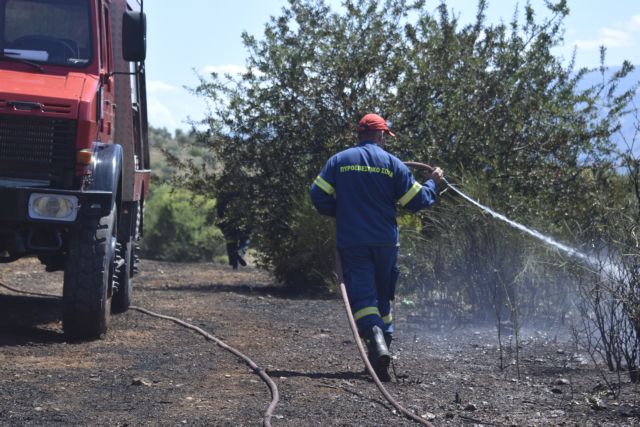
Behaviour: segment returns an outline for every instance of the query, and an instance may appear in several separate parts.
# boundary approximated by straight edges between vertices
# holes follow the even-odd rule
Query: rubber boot
[[[364,339],[367,346],[369,360],[379,379],[383,382],[390,382],[390,377],[388,371],[391,358],[385,340],[384,334],[381,328],[377,326],[374,326],[366,332]]]
[[[393,338],[392,334],[388,333],[385,332],[384,335],[385,342],[389,351],[391,350],[391,344],[393,340]]]

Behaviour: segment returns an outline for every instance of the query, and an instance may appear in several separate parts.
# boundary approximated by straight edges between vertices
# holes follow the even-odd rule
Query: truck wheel
[[[127,311],[130,306],[133,289],[132,280],[134,273],[135,258],[136,242],[139,235],[139,231],[141,214],[138,201],[132,206],[135,210],[136,218],[135,229],[132,236],[128,236],[127,242],[118,242],[117,260],[115,261],[120,265],[116,272],[117,286],[114,292],[111,308],[113,313],[121,313]]]
[[[112,282],[114,277],[116,244],[116,212],[115,205],[110,214],[104,217],[84,219],[76,230],[72,232],[67,262],[64,275],[63,298],[63,326],[65,334],[72,339],[91,339],[100,338],[106,333],[110,319]]]
[[[111,309],[112,313],[121,313],[127,311],[131,303],[132,285],[131,272],[133,260],[135,243],[131,237],[129,241],[123,244],[118,241],[117,259],[116,263],[120,263],[119,267],[116,271],[116,286],[112,300]]]

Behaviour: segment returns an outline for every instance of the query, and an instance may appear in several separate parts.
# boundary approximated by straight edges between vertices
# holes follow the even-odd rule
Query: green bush
[[[266,265],[271,267],[276,277],[281,278],[287,287],[301,291],[318,291],[330,283],[335,283],[334,277],[335,263],[335,220],[319,215],[312,206],[309,197],[305,194],[300,202],[295,204],[297,207],[293,212],[287,226],[288,231],[280,239],[274,238],[269,234],[256,236],[262,244],[261,250],[265,251],[258,256]]]
[[[486,1],[479,1],[476,23],[462,27],[443,1],[432,15],[422,1],[346,1],[341,15],[322,2],[302,0],[289,2],[280,15],[265,25],[262,39],[245,34],[243,40],[248,51],[247,72],[238,77],[212,75],[195,90],[213,105],[200,138],[211,150],[204,164],[186,163],[181,181],[195,193],[207,195],[227,189],[226,175],[240,176],[231,189],[245,196],[248,205],[241,213],[255,234],[252,243],[260,259],[284,284],[313,283],[320,277],[331,277],[333,252],[328,243],[327,223],[301,202],[325,161],[333,154],[356,143],[355,125],[366,112],[377,112],[389,120],[398,136],[389,149],[401,159],[428,161],[443,167],[451,178],[466,172],[483,184],[487,193],[493,208],[533,227],[538,218],[548,219],[543,231],[569,219],[579,224],[589,221],[599,199],[579,176],[585,169],[606,170],[612,143],[610,138],[627,108],[632,92],[626,92],[601,104],[599,94],[616,94],[617,82],[633,69],[626,61],[619,72],[592,87],[581,89],[589,69],[576,69],[552,55],[553,49],[562,42],[563,20],[569,12],[565,1],[545,3],[549,13],[540,23],[530,5],[525,6],[523,21],[517,13],[511,22],[492,25],[485,21]],[[506,233],[499,227],[489,231],[478,225],[455,222],[457,232],[466,234],[435,267],[456,265],[457,260],[471,260],[474,264],[461,264],[461,272],[483,261],[482,270],[470,272],[491,285],[501,264],[492,266],[476,254],[494,243],[486,239]],[[514,271],[524,271],[525,256],[510,258],[499,278],[511,279]],[[425,231],[416,234],[433,238],[444,231],[425,221]],[[475,212],[464,217],[470,221],[484,218]],[[492,254],[501,255],[504,247],[497,245]]]
[[[148,258],[169,261],[185,262],[192,261],[215,261],[224,262],[226,258],[225,242],[221,232],[211,221],[214,217],[215,202],[212,198],[207,199],[203,196],[196,196],[184,190],[174,191],[167,184],[155,188],[145,204],[144,235],[141,246],[142,256]]]

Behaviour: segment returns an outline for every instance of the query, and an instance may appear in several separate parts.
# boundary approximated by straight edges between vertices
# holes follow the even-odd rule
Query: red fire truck
[[[149,188],[150,170],[145,87],[146,23],[141,0],[0,0],[0,262],[12,262],[26,256],[36,256],[48,271],[64,271],[62,320],[65,335],[74,339],[91,339],[103,336],[107,330],[111,313],[126,311],[130,305],[137,241],[142,234],[144,201]]]

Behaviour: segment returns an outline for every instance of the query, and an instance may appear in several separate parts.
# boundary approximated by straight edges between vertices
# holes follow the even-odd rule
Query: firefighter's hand
[[[431,175],[431,179],[433,179],[436,184],[439,184],[441,179],[442,179],[444,174],[442,169],[439,167],[435,167]]]

